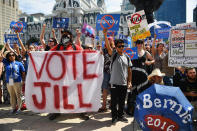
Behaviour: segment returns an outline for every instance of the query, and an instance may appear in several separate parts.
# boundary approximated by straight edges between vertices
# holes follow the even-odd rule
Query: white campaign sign
[[[101,94],[101,86],[103,78],[103,71],[104,59],[102,55],[98,52],[94,51],[55,51],[53,52],[31,52],[30,56],[29,65],[26,81],[26,88],[25,92],[27,108],[35,112],[61,113],[71,113],[90,112],[97,111],[101,106],[100,102]]]
[[[168,63],[169,66],[174,67],[180,66],[191,67],[196,67],[197,65],[197,29],[177,29],[175,28],[171,30],[170,45],[170,53]]]

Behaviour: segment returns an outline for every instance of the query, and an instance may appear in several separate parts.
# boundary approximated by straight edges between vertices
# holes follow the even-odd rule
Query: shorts
[[[110,74],[105,72],[104,71],[104,76],[102,84],[102,89],[106,89],[109,90],[109,85],[110,87],[109,83],[110,79]]]

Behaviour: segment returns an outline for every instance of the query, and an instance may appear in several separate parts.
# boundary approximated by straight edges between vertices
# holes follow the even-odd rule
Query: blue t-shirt
[[[25,69],[22,63],[17,61],[11,62],[10,63],[7,59],[3,59],[3,62],[5,66],[6,79],[6,83],[9,83],[9,78],[11,78],[15,81],[13,82],[21,82],[22,78],[22,72],[25,72]]]

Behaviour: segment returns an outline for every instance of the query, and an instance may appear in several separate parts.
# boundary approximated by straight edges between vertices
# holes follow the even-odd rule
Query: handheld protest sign
[[[53,18],[53,28],[62,28],[67,29],[69,25],[69,18]]]
[[[193,108],[189,101],[187,99],[182,92],[179,87],[174,87],[155,84],[145,90],[136,97],[136,101],[135,110],[134,116],[141,128],[142,129],[146,131],[157,131],[161,130],[168,131],[192,131],[192,114]]]
[[[120,14],[104,14],[100,15],[97,15],[96,26],[96,30],[101,30],[106,29],[114,31],[118,31],[119,29]]]
[[[168,65],[171,67],[183,66],[186,67],[196,67],[197,65],[196,60],[197,62],[197,29],[178,29],[176,26],[175,29],[171,29],[170,33],[169,50],[169,54]]]
[[[13,49],[13,46],[16,42],[20,48],[20,45],[16,34],[4,34],[4,39],[5,43],[11,44],[10,45]]]
[[[168,39],[169,37],[170,28],[157,28],[159,29],[155,29],[155,33],[157,37],[155,38],[160,39]]]
[[[131,36],[132,36],[132,40],[135,41],[137,41],[139,39],[145,39],[145,38],[150,36],[151,35],[149,29],[146,17],[144,10],[140,10],[142,11],[139,11],[135,13],[128,16],[127,17],[127,21]]]
[[[132,47],[134,48],[124,48],[123,52],[130,57],[131,60],[138,59],[138,52],[137,47]]]
[[[26,28],[26,23],[18,21],[19,22],[14,22],[13,20],[10,24],[10,29],[13,30],[15,31],[13,32],[18,32],[19,33],[24,31],[22,30]]]
[[[87,36],[91,37],[92,38],[96,37],[95,36],[95,30],[90,26],[86,24],[84,24],[82,28],[81,32]]]
[[[166,21],[157,21],[155,22],[150,24],[147,26],[151,29],[149,29],[151,34],[151,37],[154,38],[154,34],[155,34],[159,35],[156,37],[159,39],[164,37],[165,39],[169,37],[169,34],[171,26],[170,22]]]

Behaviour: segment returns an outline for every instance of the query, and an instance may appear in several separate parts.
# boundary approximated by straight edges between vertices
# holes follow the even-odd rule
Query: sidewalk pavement
[[[90,117],[90,119],[86,121],[81,119],[80,120],[79,114],[63,114],[59,117],[56,119],[52,121],[48,119],[48,113],[34,113],[28,110],[22,111],[21,114],[16,115],[14,114],[10,114],[10,109],[11,109],[9,105],[0,105],[0,131],[52,131],[94,131],[136,131],[141,129],[137,126],[136,122],[133,122],[133,117],[126,116],[128,120],[128,123],[120,122],[119,120],[114,126],[111,122],[111,115],[110,110],[104,113],[87,113]]]

